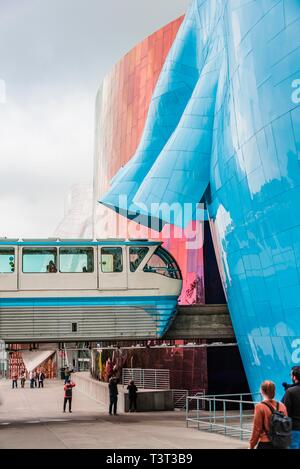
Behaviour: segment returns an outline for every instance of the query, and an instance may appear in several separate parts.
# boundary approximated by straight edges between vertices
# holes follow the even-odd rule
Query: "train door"
[[[99,246],[98,250],[99,270],[98,268],[99,276],[99,290],[123,290],[127,289],[128,270],[127,267],[127,252],[125,246]]]
[[[1,245],[0,248],[0,291],[14,291],[18,289],[18,278],[17,274],[18,270],[17,261],[18,263],[17,249],[19,249],[15,246],[5,246]]]

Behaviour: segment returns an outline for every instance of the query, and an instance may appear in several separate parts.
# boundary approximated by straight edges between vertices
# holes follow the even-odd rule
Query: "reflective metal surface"
[[[137,151],[132,159],[112,181],[112,186],[101,202],[131,217],[138,212],[147,216],[141,223],[152,218],[184,226],[197,216],[195,204],[205,197],[209,213],[216,251],[219,255],[222,274],[232,320],[252,393],[257,392],[260,382],[267,378],[276,381],[279,398],[281,391],[281,382],[288,380],[290,366],[300,363],[300,178],[299,163],[300,141],[300,0],[264,0],[260,1],[232,0],[195,0],[189,10],[166,61],[153,96],[143,136]],[[160,210],[152,204],[163,202],[185,204],[193,204],[194,209],[182,218]],[[118,194],[127,194],[130,207],[122,207],[118,201]]]

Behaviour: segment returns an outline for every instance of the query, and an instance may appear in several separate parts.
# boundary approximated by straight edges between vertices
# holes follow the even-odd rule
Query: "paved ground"
[[[163,449],[220,448],[247,448],[247,443],[217,435],[201,432],[193,428],[186,428],[184,413],[180,412],[160,412],[125,414],[117,416],[109,416],[106,409],[93,400],[78,391],[74,390],[73,410],[71,414],[62,412],[63,396],[63,386],[62,381],[46,381],[44,389],[29,389],[27,381],[26,388],[11,389],[11,383],[7,381],[0,381],[0,398],[2,402],[0,409],[0,448],[4,449],[19,448],[46,448],[59,449],[68,448],[72,449],[97,448],[117,449],[130,448]]]

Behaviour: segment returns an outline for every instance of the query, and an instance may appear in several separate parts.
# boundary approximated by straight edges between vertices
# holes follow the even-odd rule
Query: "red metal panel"
[[[101,157],[106,159],[101,164],[101,179],[100,184],[103,192],[108,188],[110,180],[118,171],[135,153],[143,131],[151,97],[163,64],[183,20],[182,16],[145,39],[123,57],[120,61],[106,77],[103,84],[104,94],[102,107],[103,122],[101,146]],[[182,304],[198,302],[204,303],[204,283],[203,252],[202,247],[195,249],[189,249],[186,237],[181,235],[176,228],[171,231],[170,237],[167,229],[162,231],[159,238],[163,240],[167,249],[173,254],[180,266],[183,276],[183,288],[180,300]],[[112,227],[119,225],[119,235],[127,237],[126,227],[127,223],[126,219],[111,212],[108,225]],[[140,237],[152,237],[157,239],[158,235],[142,226],[139,232]],[[114,237],[117,233],[113,232],[109,234]]]

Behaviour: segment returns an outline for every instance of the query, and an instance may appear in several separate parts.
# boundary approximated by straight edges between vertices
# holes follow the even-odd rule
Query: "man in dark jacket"
[[[38,375],[38,385],[39,389],[41,387],[43,388],[44,387],[44,383],[45,375],[43,372],[44,371],[40,371]]]
[[[292,441],[290,449],[300,449],[300,366],[292,368],[292,378],[294,385],[287,389],[283,400],[285,405],[287,409],[288,415],[292,420]]]
[[[112,410],[114,415],[117,415],[117,407],[118,393],[118,389],[117,385],[119,381],[115,375],[114,375],[110,378],[109,383],[109,395],[110,399],[109,410],[109,414],[112,415]]]
[[[127,388],[129,396],[129,412],[135,412],[137,409],[137,393],[138,389],[133,380],[132,379],[127,387]]]

